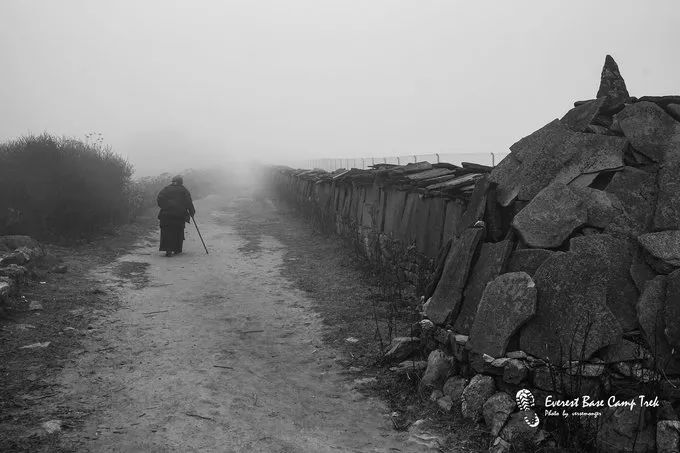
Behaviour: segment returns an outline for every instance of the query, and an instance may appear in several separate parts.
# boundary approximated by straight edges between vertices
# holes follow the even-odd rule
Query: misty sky
[[[581,1],[307,0],[178,1],[160,0],[0,0],[0,140],[43,131],[82,138],[89,132],[102,132],[105,142],[131,161],[142,175],[251,158],[287,163],[294,159],[384,156],[455,152],[505,152],[513,142],[566,112],[575,100],[594,98],[605,53],[611,53],[617,61],[632,95],[680,94],[680,61],[677,48],[680,36],[680,1]]]

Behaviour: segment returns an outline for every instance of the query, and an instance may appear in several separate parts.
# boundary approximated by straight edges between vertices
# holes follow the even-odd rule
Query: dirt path
[[[388,410],[383,404],[358,392],[341,366],[339,353],[321,344],[321,319],[311,310],[311,301],[281,275],[284,246],[269,236],[243,238],[235,229],[237,201],[209,197],[198,204],[202,232],[212,254],[205,256],[196,237],[188,237],[185,254],[170,258],[158,255],[156,237],[145,238],[134,251],[104,268],[92,270],[102,286],[118,292],[122,307],[94,323],[84,343],[85,352],[61,371],[60,382],[70,400],[95,409],[82,430],[64,431],[61,445],[83,451],[176,451],[267,452],[420,451],[416,445],[406,442],[407,435],[392,430]],[[120,279],[127,282],[121,289]]]

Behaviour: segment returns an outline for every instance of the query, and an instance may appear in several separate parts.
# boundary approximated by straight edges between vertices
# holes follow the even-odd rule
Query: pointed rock
[[[623,105],[623,103],[630,101],[630,97],[624,80],[620,72],[617,64],[611,56],[607,54],[601,74],[601,79],[599,88],[596,97],[599,98],[605,96],[608,98],[607,103],[607,107],[611,110]]]

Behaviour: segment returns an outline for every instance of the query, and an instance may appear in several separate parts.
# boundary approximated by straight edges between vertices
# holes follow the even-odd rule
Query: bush
[[[134,209],[134,188],[131,182],[132,166],[125,160],[100,143],[90,144],[71,138],[59,138],[46,134],[38,136],[26,136],[0,145],[0,234],[26,233],[40,238],[71,237],[91,234],[104,227],[128,221]]]

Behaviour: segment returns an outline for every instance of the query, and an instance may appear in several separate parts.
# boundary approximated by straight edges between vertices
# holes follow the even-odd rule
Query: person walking
[[[160,223],[161,234],[159,251],[166,251],[166,256],[182,253],[182,247],[184,239],[184,224],[189,222],[196,213],[190,193],[183,185],[183,178],[179,175],[172,178],[171,184],[163,188],[159,193],[157,197],[157,203],[160,209],[158,216]]]

